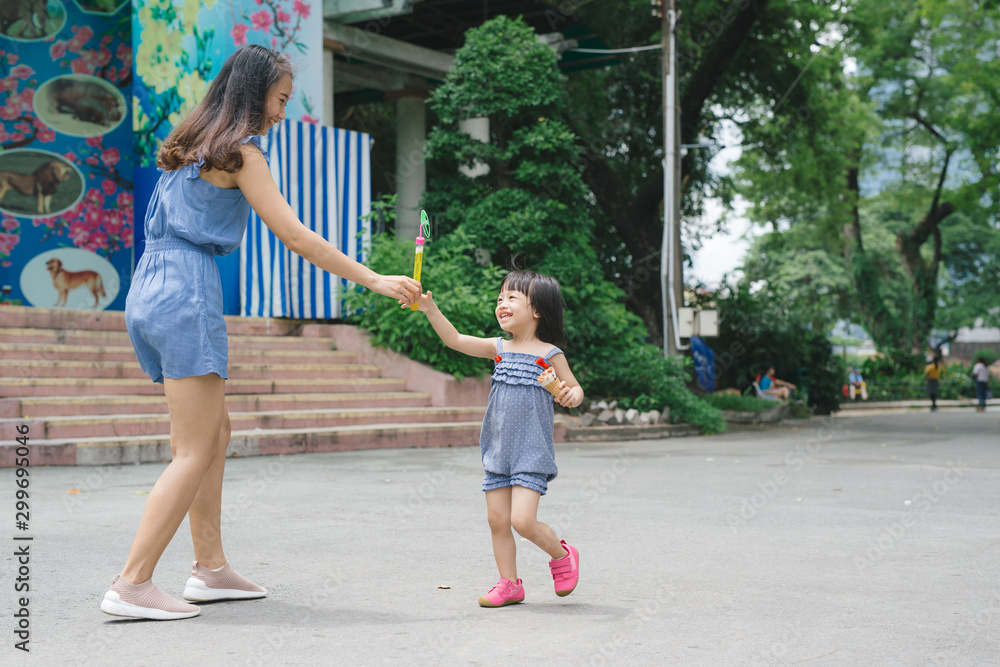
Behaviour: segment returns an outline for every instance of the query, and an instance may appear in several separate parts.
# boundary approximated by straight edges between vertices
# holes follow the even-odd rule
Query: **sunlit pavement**
[[[22,594],[30,597],[30,657],[13,648],[17,638],[7,631],[2,663],[71,664],[510,664],[791,665],[996,665],[1000,654],[1000,413],[957,409],[805,421],[714,436],[602,444],[565,443],[556,452],[561,472],[540,504],[540,517],[580,551],[582,573],[578,589],[566,599],[554,595],[545,554],[521,540],[518,570],[527,590],[524,604],[483,610],[475,602],[496,580],[476,449],[386,450],[230,460],[228,464],[224,519],[227,555],[235,568],[270,590],[265,600],[205,604],[199,618],[169,622],[120,621],[99,612],[99,602],[125,558],[148,492],[163,466],[31,469],[30,594],[13,591],[19,565],[8,554],[1,563],[7,626]],[[189,574],[192,554],[186,523],[160,562],[153,581],[178,597]],[[14,471],[0,471],[7,506],[8,545],[14,535]]]

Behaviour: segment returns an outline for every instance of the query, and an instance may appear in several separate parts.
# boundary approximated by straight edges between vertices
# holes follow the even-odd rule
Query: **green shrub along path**
[[[567,358],[588,396],[647,397],[654,407],[670,406],[672,417],[714,433],[726,429],[721,412],[689,392],[690,361],[663,358],[662,350],[648,343],[642,319],[626,310],[624,292],[604,277],[595,249],[593,211],[582,176],[581,149],[565,120],[566,100],[555,56],[522,21],[500,16],[468,32],[446,81],[436,89],[428,103],[439,120],[426,141],[431,177],[423,205],[434,220],[434,236],[425,248],[422,283],[457,329],[470,335],[495,336],[501,333],[494,316],[494,303],[503,274],[514,265],[554,276],[560,282],[566,304]],[[423,315],[404,311],[366,293],[354,295],[355,322],[373,332],[374,342],[458,376],[478,375],[490,371],[490,364],[444,348]],[[413,240],[385,235],[373,238],[370,266],[381,273],[411,273]],[[477,142],[459,129],[461,119],[488,116],[493,137],[490,142]],[[473,179],[461,173],[460,166],[486,165],[490,171]]]

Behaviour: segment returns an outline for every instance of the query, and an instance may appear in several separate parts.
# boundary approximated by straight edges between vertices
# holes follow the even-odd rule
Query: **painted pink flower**
[[[31,67],[22,64],[11,68],[10,75],[18,79],[26,79],[36,73]]]
[[[84,25],[82,26],[74,26],[72,30],[75,34],[71,41],[76,42],[77,50],[81,47],[94,36],[94,32],[90,26]]]
[[[122,208],[131,208],[133,205],[133,196],[131,192],[125,191],[120,193],[117,197],[117,205]]]
[[[101,135],[96,137],[89,137],[85,139],[86,145],[93,147],[99,147],[102,143],[102,139]]]
[[[67,45],[65,41],[60,40],[52,44],[50,48],[50,56],[52,60],[57,60],[63,58],[66,54],[66,47]]]
[[[50,129],[46,129],[37,131],[36,137],[40,142],[45,143],[50,143],[56,140],[56,134],[54,130]]]
[[[31,127],[27,122],[14,123],[14,129],[15,129],[21,132],[26,133],[30,131]]]
[[[291,17],[283,8],[278,8],[275,14],[276,14],[277,21],[281,23],[286,23],[291,21]]]
[[[117,189],[117,184],[110,179],[105,178],[102,182],[101,186],[103,191],[106,196],[112,196]]]
[[[100,44],[101,47],[106,47],[107,45],[113,41],[113,37],[110,35],[106,35],[101,39]]]
[[[231,33],[235,45],[240,46],[248,44],[246,35],[249,30],[249,26],[242,24],[237,24],[233,26]]]
[[[111,167],[118,163],[120,159],[120,154],[117,148],[112,147],[102,151],[101,160],[105,166]]]
[[[78,159],[77,155],[71,152],[63,153],[62,157],[72,163],[77,163]]]
[[[87,165],[93,166],[97,166],[98,164],[98,158],[95,156],[89,156],[91,157],[87,157],[85,161]]]
[[[8,217],[4,217],[0,223],[0,225],[5,231],[10,232],[18,228],[19,227],[19,223],[16,219]]]
[[[131,59],[131,50],[130,46],[123,42],[118,45],[115,55],[117,59],[123,61],[127,58]]]
[[[277,47],[277,37],[272,37],[271,44],[271,48],[274,49]]]
[[[92,74],[96,71],[94,65],[85,58],[82,57],[72,60],[71,67],[73,73],[80,74]]]
[[[13,65],[17,63],[19,59],[19,56],[15,54],[7,54],[6,56],[8,64]]]
[[[319,124],[320,120],[317,118],[307,114],[303,114],[301,118],[302,122],[310,123],[315,124]]]
[[[101,67],[111,62],[113,55],[109,49],[105,48],[101,48],[94,56],[94,60],[97,66]]]
[[[307,19],[309,17],[311,10],[310,4],[301,0],[294,0],[293,7],[293,12],[303,19]]]
[[[273,17],[269,10],[263,9],[251,14],[250,16],[254,30],[266,31],[273,25]]]

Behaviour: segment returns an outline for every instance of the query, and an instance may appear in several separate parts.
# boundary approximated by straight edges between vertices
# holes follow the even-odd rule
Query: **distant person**
[[[977,412],[984,412],[986,408],[986,401],[988,390],[990,374],[983,357],[979,357],[972,370],[972,376],[976,386],[976,392],[978,400]]]
[[[848,378],[850,398],[853,402],[859,392],[862,400],[868,400],[868,395],[866,385],[860,371],[860,368],[854,367]]]
[[[797,389],[796,385],[775,377],[775,370],[772,364],[767,363],[760,367],[761,374],[756,378],[761,392],[766,399],[775,400],[780,399],[784,400],[792,398],[792,391]]]
[[[936,402],[939,396],[939,381],[944,371],[944,367],[940,356],[936,355],[929,364],[925,367],[924,372],[926,379],[926,388],[927,394],[932,403],[931,411],[936,411],[937,407]]]

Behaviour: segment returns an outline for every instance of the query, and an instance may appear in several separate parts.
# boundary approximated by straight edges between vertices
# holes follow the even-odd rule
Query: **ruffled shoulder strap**
[[[203,157],[199,157],[197,161],[185,164],[182,168],[186,179],[191,180],[199,178],[202,170],[202,166],[206,163]]]
[[[242,140],[241,145],[249,142],[258,148],[264,157],[266,162],[269,164],[269,155],[267,151],[262,147],[262,137],[258,135],[252,135]]]
[[[557,347],[553,347],[553,349],[548,352],[543,358],[547,363],[553,355],[564,352],[561,349]]]

